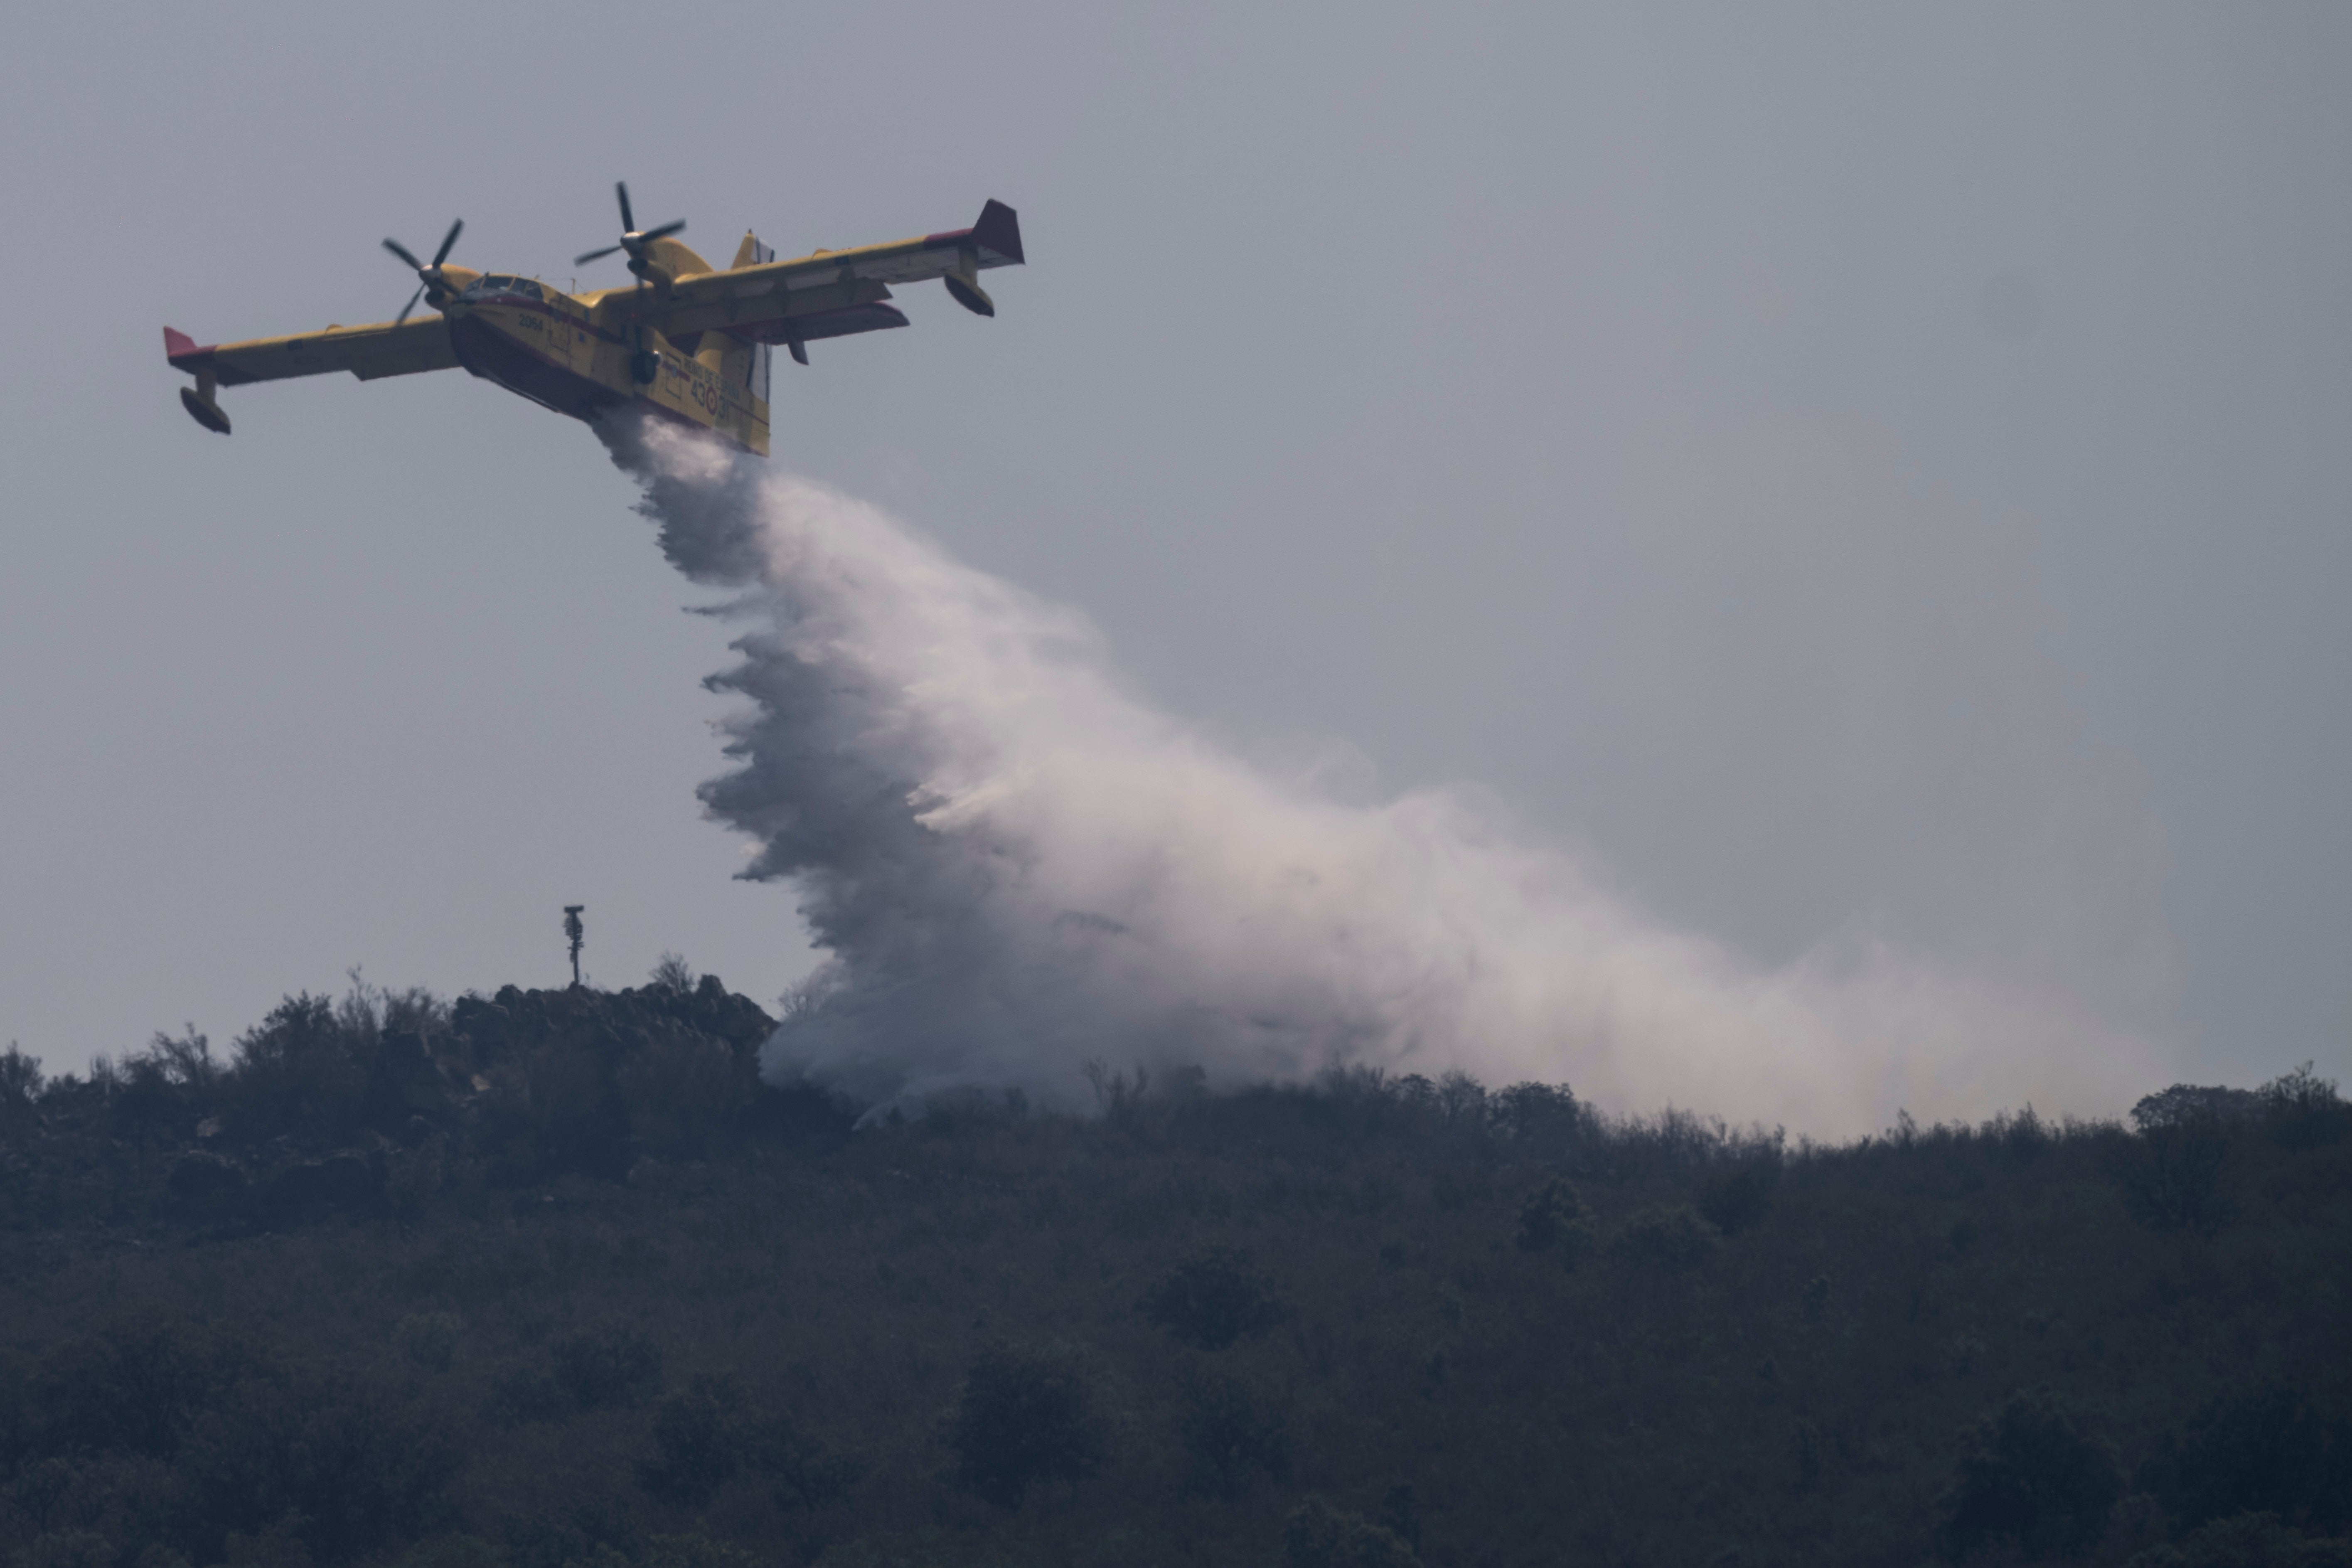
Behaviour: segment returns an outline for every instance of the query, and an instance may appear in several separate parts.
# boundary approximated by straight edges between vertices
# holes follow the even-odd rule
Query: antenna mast
[[[584,926],[580,917],[585,905],[564,906],[564,934],[568,940],[572,975],[572,986],[578,989],[581,985],[580,957],[584,942]]]

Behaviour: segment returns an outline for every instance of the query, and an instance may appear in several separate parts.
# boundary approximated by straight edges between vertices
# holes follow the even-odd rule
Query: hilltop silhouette
[[[1310,1085],[1233,1084],[1096,1063],[1090,1116],[1037,1114],[1016,1094],[972,1092],[878,1116],[816,1086],[762,1083],[756,1058],[775,1021],[754,1003],[672,963],[643,988],[289,996],[223,1054],[191,1031],[56,1079],[12,1049],[0,1068],[0,1553],[28,1567],[724,1568],[754,1563],[1771,1563],[2063,1561],[2164,1565],[2351,1563],[2352,1109],[2308,1069],[2252,1090],[2183,1085],[2147,1096],[2126,1121],[2050,1123],[2030,1111],[1824,1146],[1677,1113],[1612,1119],[1559,1085],[1499,1086],[1335,1069]]]

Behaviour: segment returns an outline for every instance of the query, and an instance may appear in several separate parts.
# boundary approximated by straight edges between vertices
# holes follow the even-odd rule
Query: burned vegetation
[[[1563,1088],[1333,1072],[1308,1087],[1208,1086],[1195,1073],[1095,1074],[1095,1114],[1034,1114],[1018,1097],[977,1095],[875,1119],[816,1089],[762,1084],[763,1010],[673,963],[643,989],[293,996],[220,1056],[191,1031],[57,1079],[13,1049],[0,1066],[0,1559],[29,1568],[726,1568],[755,1563],[1435,1564],[2068,1562],[2161,1568],[2352,1563],[2352,1110],[2308,1070],[2251,1091],[2179,1087],[2141,1101],[2127,1122],[2049,1124],[2031,1112],[1822,1147],[1685,1117],[1606,1118]]]

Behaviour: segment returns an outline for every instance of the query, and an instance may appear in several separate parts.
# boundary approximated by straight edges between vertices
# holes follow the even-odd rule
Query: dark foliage
[[[2129,1568],[2352,1568],[2352,1541],[2320,1539],[2304,1535],[2270,1513],[2240,1514],[2206,1525],[2174,1545],[2156,1548],[2133,1558]]]
[[[1519,1206],[1514,1242],[1520,1250],[1529,1252],[1560,1249],[1569,1268],[1575,1268],[1595,1237],[1596,1230],[1591,1215],[1574,1188],[1563,1181],[1548,1182]]]
[[[341,1562],[381,1542],[431,1525],[435,1507],[461,1458],[446,1438],[394,1394],[366,1381],[290,1372],[241,1380],[194,1426],[180,1463],[213,1522],[226,1531],[261,1532],[282,1521],[319,1562]]]
[[[820,1509],[844,1499],[859,1476],[861,1466],[803,1434],[789,1416],[778,1412],[761,1415],[746,1410],[737,1384],[728,1379],[706,1374],[661,1401],[651,1426],[651,1452],[635,1462],[635,1472],[640,1486],[656,1500],[675,1509],[699,1510],[708,1506],[739,1474],[749,1474],[765,1480],[780,1510],[789,1514]]]
[[[2270,1513],[2294,1525],[2332,1531],[2344,1523],[2352,1503],[2352,1432],[2328,1430],[2305,1393],[2273,1384],[2209,1402],[2191,1417],[2183,1435],[2165,1434],[2140,1470],[2140,1486],[2159,1500],[2182,1532],[2239,1513]]]
[[[1696,1267],[1715,1251],[1721,1238],[1714,1226],[1688,1205],[1667,1204],[1648,1205],[1631,1215],[1612,1240],[1611,1248],[1619,1258],[1675,1271]]]
[[[632,1404],[659,1384],[662,1368],[661,1351],[642,1330],[625,1322],[611,1321],[566,1334],[552,1344],[551,1352],[554,1384],[581,1410]]]
[[[221,1058],[193,1030],[54,1079],[19,1052],[0,1060],[0,1561],[12,1568],[862,1568],[1045,1562],[1412,1562],[1914,1563],[1933,1547],[1995,1562],[2082,1548],[2094,1568],[2340,1561],[2352,1370],[2340,1348],[2352,1247],[2352,1142],[2335,1087],[2302,1069],[2252,1092],[2179,1086],[2141,1102],[2129,1126],[2008,1116],[1821,1147],[1679,1113],[1618,1121],[1554,1087],[1332,1070],[1309,1084],[1210,1091],[1196,1070],[1099,1071],[1100,1115],[1076,1119],[975,1093],[851,1134],[856,1107],[757,1079],[766,1015],[677,964],[639,992],[505,992],[454,1004],[356,984],[341,1001],[292,997]],[[1979,1419],[1990,1387],[2053,1387]]]
[[[652,1426],[653,1454],[635,1466],[639,1484],[655,1499],[677,1508],[702,1508],[730,1481],[741,1465],[744,1433],[735,1390],[722,1380],[705,1377],[662,1401]]]
[[[843,1500],[864,1475],[866,1465],[855,1456],[842,1453],[803,1432],[789,1415],[777,1412],[751,1424],[743,1434],[746,1464],[767,1479],[775,1506],[786,1514],[814,1511]]]
[[[0,1115],[30,1111],[38,1101],[45,1080],[39,1058],[26,1054],[13,1043],[4,1051],[0,1051]]]
[[[1140,1304],[1146,1315],[1181,1340],[1204,1349],[1222,1350],[1246,1335],[1262,1332],[1280,1323],[1287,1314],[1269,1282],[1237,1251],[1219,1247],[1186,1260],[1164,1277]]]
[[[2227,1220],[2230,1206],[2222,1187],[2231,1146],[2228,1122],[2238,1113],[2231,1103],[2207,1092],[2177,1086],[2162,1094],[2142,1100],[2132,1113],[2141,1136],[2117,1151],[2117,1173],[2130,1210],[2141,1222],[2158,1229],[2187,1229],[2210,1233]]]
[[[1763,1222],[1782,1172],[1782,1154],[1777,1142],[1756,1153],[1732,1161],[1720,1169],[1710,1172],[1700,1181],[1696,1206],[1699,1214],[1726,1237],[1735,1236]]]
[[[1196,1375],[1186,1386],[1180,1419],[1179,1436],[1190,1462],[1189,1485],[1198,1493],[1231,1499],[1258,1474],[1278,1483],[1289,1479],[1293,1448],[1284,1415],[1265,1410],[1240,1381],[1228,1375]]]
[[[984,1347],[972,1358],[950,1417],[948,1436],[959,1479],[989,1501],[1005,1509],[1017,1509],[1034,1487],[1047,1482],[1078,1482],[1099,1473],[1108,1452],[1107,1428],[1094,1390],[1075,1358],[1066,1352],[1022,1350],[999,1343]]]
[[[2011,1398],[1999,1413],[1971,1426],[1965,1435],[1958,1484],[1948,1496],[1941,1540],[1953,1557],[1964,1557],[1998,1542],[2011,1542],[2027,1559],[2083,1555],[2103,1539],[2123,1489],[2121,1470],[2111,1449],[2090,1434],[2078,1413],[2046,1389]]]
[[[1286,1568],[1417,1568],[1420,1560],[1410,1545],[1394,1531],[1370,1519],[1336,1508],[1321,1498],[1308,1498],[1294,1510],[1287,1521],[1285,1534]]]
[[[193,1422],[234,1382],[241,1358],[233,1348],[168,1321],[146,1319],[120,1321],[66,1342],[46,1354],[34,1371],[30,1414],[40,1426],[22,1437],[28,1445],[51,1452],[127,1453],[163,1458],[175,1452]]]
[[[2256,1093],[2263,1118],[2273,1140],[2286,1148],[2299,1150],[2333,1146],[2352,1136],[2352,1107],[2338,1098],[2335,1083],[2316,1077],[2309,1062],[2264,1086]]]

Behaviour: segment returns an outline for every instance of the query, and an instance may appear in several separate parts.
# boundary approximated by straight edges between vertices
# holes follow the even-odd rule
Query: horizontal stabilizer
[[[969,310],[984,317],[994,317],[995,310],[992,298],[975,283],[968,282],[953,274],[947,274],[943,279],[946,289],[953,299]]]
[[[184,385],[180,390],[180,395],[184,408],[198,423],[209,430],[225,435],[231,434],[231,426],[228,416],[215,403],[199,394],[196,388]]]

